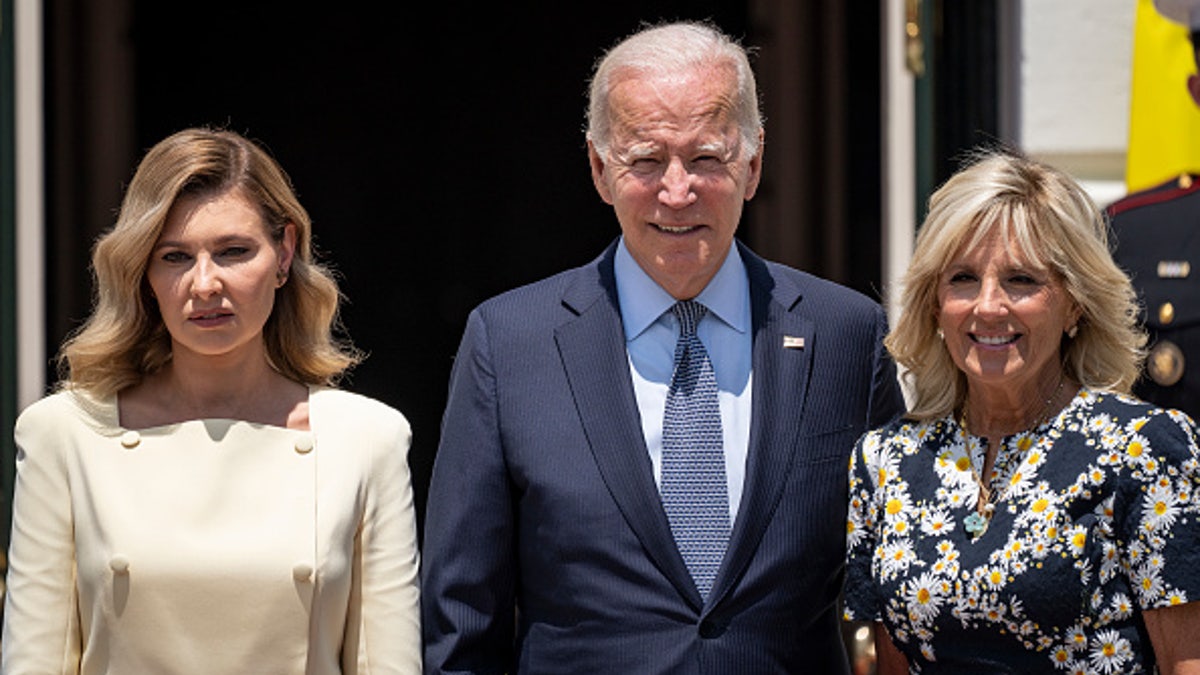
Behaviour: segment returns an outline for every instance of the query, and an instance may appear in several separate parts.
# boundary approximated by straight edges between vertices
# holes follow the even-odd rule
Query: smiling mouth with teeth
[[[1020,334],[1016,334],[1007,336],[984,336],[975,334],[971,334],[971,338],[975,341],[985,345],[998,346],[1012,343],[1019,339]]]
[[[676,234],[680,234],[689,232],[699,228],[699,226],[695,225],[679,226],[675,227],[659,224],[654,224],[655,227],[660,230],[669,233]]]

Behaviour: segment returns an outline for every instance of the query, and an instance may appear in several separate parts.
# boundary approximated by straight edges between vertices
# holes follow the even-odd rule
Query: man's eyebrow
[[[721,141],[712,141],[714,142],[703,143],[697,146],[697,150],[700,152],[705,152],[721,154],[729,152],[728,144]]]
[[[639,143],[628,148],[624,154],[632,158],[642,158],[654,155],[658,149],[657,145],[650,143]]]

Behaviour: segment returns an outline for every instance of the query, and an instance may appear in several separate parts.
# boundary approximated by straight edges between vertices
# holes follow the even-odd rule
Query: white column
[[[46,353],[45,346],[44,183],[43,76],[42,0],[14,0],[15,156],[16,288],[17,336],[17,404],[20,409],[44,395]]]
[[[911,257],[916,226],[915,92],[913,75],[906,65],[906,33],[907,13],[905,0],[881,0],[882,6],[882,64],[881,120],[882,128],[882,227],[884,292],[890,318],[894,324],[899,283]]]

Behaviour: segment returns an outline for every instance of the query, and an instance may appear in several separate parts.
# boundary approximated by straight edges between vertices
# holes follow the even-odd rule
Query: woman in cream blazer
[[[62,349],[63,383],[58,392],[27,408],[16,423],[17,473],[3,634],[3,673],[419,673],[420,667],[416,528],[407,458],[411,430],[402,414],[380,402],[333,388],[333,381],[360,358],[353,349],[333,339],[339,293],[329,273],[311,259],[309,220],[280,167],[255,144],[231,132],[192,129],[170,136],[149,151],[129,187],[116,226],[97,243],[93,258],[98,292],[93,315]]]

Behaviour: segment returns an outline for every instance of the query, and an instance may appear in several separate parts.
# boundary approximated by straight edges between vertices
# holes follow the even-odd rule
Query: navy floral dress
[[[976,537],[967,532],[962,520],[975,511],[979,490],[972,467],[981,467],[986,440],[970,436],[951,418],[922,422],[900,420],[861,437],[850,461],[845,617],[849,620],[882,621],[916,673],[1153,673],[1153,654],[1139,611],[1200,600],[1200,458],[1196,425],[1182,412],[1157,408],[1132,398],[1082,389],[1059,415],[1032,431],[1005,438],[990,479],[993,493],[1000,495],[988,528]]]

